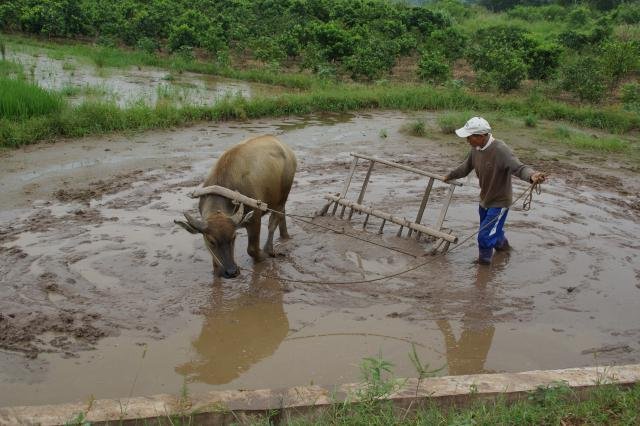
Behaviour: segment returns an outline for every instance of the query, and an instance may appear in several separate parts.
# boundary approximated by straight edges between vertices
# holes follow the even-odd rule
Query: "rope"
[[[447,253],[443,252],[433,256],[428,260],[417,265],[395,273],[367,280],[345,281],[338,282],[311,280],[302,280],[283,278],[258,272],[253,273],[264,278],[277,280],[284,282],[306,284],[331,285],[345,285],[369,283],[380,281],[396,277],[416,270],[428,264]],[[529,210],[533,196],[533,191],[536,190],[536,193],[540,194],[540,183],[532,183],[525,191],[512,202],[509,208],[513,207],[519,200],[525,197],[523,204],[523,210]],[[500,218],[497,216],[473,233],[452,247],[448,252],[455,250],[474,237],[480,232],[490,226]],[[295,220],[301,220],[294,215],[291,215],[268,208],[268,210],[274,213],[292,217]],[[319,225],[311,222],[306,222],[315,225]],[[369,242],[371,241],[363,240]]]

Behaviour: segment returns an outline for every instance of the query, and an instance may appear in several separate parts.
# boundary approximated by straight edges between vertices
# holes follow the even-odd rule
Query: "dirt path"
[[[359,359],[379,353],[395,363],[398,376],[415,375],[406,356],[413,342],[432,367],[447,363],[450,374],[566,367],[614,362],[640,361],[640,268],[638,263],[640,223],[637,175],[589,164],[559,162],[523,153],[525,158],[554,174],[530,212],[511,210],[507,229],[514,251],[498,257],[490,269],[471,264],[477,252],[472,242],[426,267],[394,279],[363,285],[306,285],[262,279],[252,271],[288,278],[340,281],[370,278],[397,271],[418,263],[429,246],[396,238],[393,226],[378,240],[414,253],[417,259],[319,230],[307,224],[289,222],[293,238],[276,248],[285,255],[255,266],[246,253],[246,240],[242,231],[235,257],[243,271],[237,280],[213,280],[210,260],[200,240],[173,225],[172,220],[196,205],[184,194],[199,183],[222,150],[254,134],[273,133],[292,146],[301,163],[287,210],[310,215],[323,204],[322,194],[338,191],[347,171],[350,151],[358,151],[444,173],[460,161],[463,150],[453,137],[434,136],[439,142],[405,136],[399,130],[408,119],[403,113],[383,113],[215,125],[204,123],[187,129],[41,145],[2,154],[0,177],[0,343],[0,400],[7,404],[66,401],[79,398],[178,391],[183,379],[193,388],[286,386],[310,382],[330,384],[356,378]],[[380,168],[369,185],[367,200],[399,215],[414,216],[426,182],[405,173]],[[464,237],[476,230],[477,184],[473,179],[457,192],[446,225]],[[432,223],[445,187],[437,187],[425,223]],[[320,223],[350,229],[347,223],[325,218]],[[354,218],[352,232],[358,232],[363,218]],[[122,371],[120,379],[111,376],[115,365]],[[91,386],[73,378],[84,374]],[[361,167],[355,179],[362,178],[367,168]],[[517,194],[527,186],[517,183]],[[141,373],[134,390],[130,384]],[[372,231],[362,236],[377,239]]]

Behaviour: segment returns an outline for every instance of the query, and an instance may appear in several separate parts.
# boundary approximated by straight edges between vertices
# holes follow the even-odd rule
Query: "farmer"
[[[525,181],[532,183],[542,183],[545,179],[545,174],[521,163],[508,146],[503,142],[494,138],[491,133],[491,127],[485,119],[480,117],[473,117],[461,128],[456,130],[456,134],[460,137],[465,138],[472,148],[464,162],[454,170],[446,174],[445,181],[465,177],[474,169],[478,177],[481,190],[479,206],[480,228],[478,235],[479,254],[478,263],[486,265],[490,264],[494,249],[500,251],[510,249],[509,243],[504,233],[503,228],[512,199],[512,187],[511,178],[512,174]]]

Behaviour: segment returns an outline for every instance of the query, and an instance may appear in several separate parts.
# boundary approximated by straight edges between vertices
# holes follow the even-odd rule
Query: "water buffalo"
[[[261,136],[249,139],[229,149],[221,156],[204,182],[204,186],[216,185],[237,191],[245,196],[265,202],[272,209],[284,212],[287,199],[295,174],[297,163],[294,153],[290,148],[272,136]],[[262,211],[255,209],[245,213],[242,203],[236,209],[230,199],[219,195],[208,194],[201,197],[199,203],[200,219],[185,213],[186,221],[174,221],[193,234],[199,233],[203,235],[205,244],[212,256],[215,274],[226,278],[235,277],[240,273],[234,258],[234,245],[237,227],[246,227],[248,236],[248,253],[256,262],[265,258],[264,252],[274,257],[273,238],[275,230],[279,226],[280,238],[289,238],[285,216],[272,213],[269,219],[267,240],[264,247],[264,251],[259,248]]]

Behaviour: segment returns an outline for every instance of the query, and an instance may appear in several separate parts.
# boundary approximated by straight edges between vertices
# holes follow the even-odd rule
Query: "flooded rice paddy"
[[[61,92],[73,104],[79,104],[86,100],[112,102],[121,107],[126,107],[141,103],[152,106],[164,101],[169,102],[173,105],[211,105],[225,98],[238,96],[249,98],[259,95],[276,95],[290,89],[275,86],[223,78],[216,76],[183,72],[174,72],[163,69],[150,67],[134,67],[122,68],[100,67],[77,58],[56,59],[47,55],[45,50],[29,54],[10,50],[7,55],[7,59],[21,65],[25,77],[46,89]]]
[[[4,405],[27,405],[164,393],[179,394],[185,385],[190,393],[216,389],[250,389],[313,384],[329,385],[358,380],[361,358],[379,356],[393,363],[396,377],[417,376],[408,356],[414,346],[422,361],[451,374],[516,371],[640,361],[640,287],[638,187],[635,175],[617,177],[583,164],[556,165],[541,159],[536,165],[553,173],[529,212],[517,207],[510,211],[506,231],[514,250],[497,256],[492,267],[477,267],[474,240],[414,271],[391,279],[363,284],[303,284],[285,280],[352,282],[393,273],[425,261],[431,245],[395,237],[397,226],[386,226],[384,236],[375,235],[380,222],[371,220],[367,232],[361,232],[362,217],[355,215],[350,223],[329,216],[314,221],[410,252],[411,257],[289,219],[290,240],[275,243],[280,256],[255,264],[246,253],[246,233],[240,230],[235,257],[242,271],[237,279],[214,279],[210,257],[201,240],[172,223],[186,211],[195,212],[196,202],[187,197],[226,148],[251,136],[272,133],[293,148],[300,163],[287,211],[308,217],[323,206],[325,193],[339,191],[349,168],[349,152],[361,152],[444,174],[464,158],[455,138],[413,138],[399,131],[409,118],[400,112],[220,124],[203,123],[187,129],[67,141],[54,145],[44,144],[1,154],[0,185],[0,402]],[[364,201],[400,216],[414,217],[426,182],[406,172],[382,167],[375,170]],[[456,192],[445,225],[462,238],[477,230],[477,181],[470,177]],[[434,223],[446,186],[436,185],[423,223]],[[367,170],[364,164],[356,172],[351,199]],[[527,185],[516,182],[514,192],[518,195]]]

